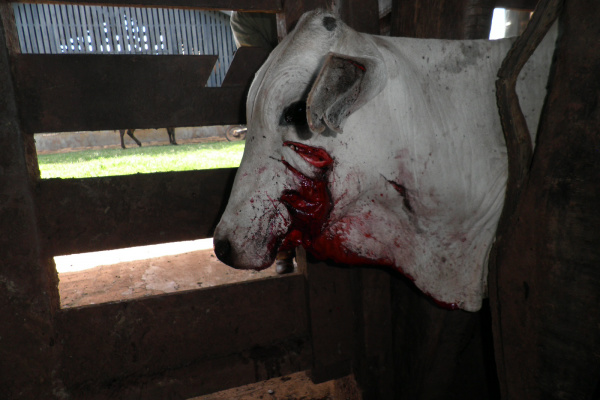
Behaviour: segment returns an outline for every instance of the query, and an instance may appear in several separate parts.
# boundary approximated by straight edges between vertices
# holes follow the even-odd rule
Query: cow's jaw
[[[253,269],[257,270],[269,267],[273,262],[278,251],[299,246],[310,248],[313,241],[319,236],[325,225],[332,207],[332,202],[327,186],[327,177],[335,160],[323,149],[292,141],[283,141],[280,157],[268,157],[270,168],[241,165],[236,178],[233,192],[235,197],[230,200],[224,215],[215,232],[214,240],[216,256],[224,263],[238,269]],[[247,183],[254,176],[259,182],[249,188]],[[269,182],[268,176],[275,178],[275,183]],[[245,190],[239,190],[242,186]]]

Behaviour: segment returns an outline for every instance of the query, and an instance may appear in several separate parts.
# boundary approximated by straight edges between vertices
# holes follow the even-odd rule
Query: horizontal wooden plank
[[[242,47],[236,50],[234,58],[222,84],[223,87],[243,85],[249,85],[253,79],[256,72],[265,61],[270,53],[270,51],[266,49],[255,47]]]
[[[15,57],[12,63],[18,89],[17,97],[23,130],[30,133],[133,128],[139,129],[189,126],[222,125],[243,123],[245,119],[242,106],[245,102],[246,85],[223,88],[206,88],[205,85],[217,56],[82,55],[58,55],[22,54]]]
[[[80,179],[57,179],[41,180],[36,187],[35,193],[38,212],[38,222],[45,252],[52,256],[201,238],[211,237],[229,196],[236,169],[211,170],[176,172]]]
[[[61,310],[57,317],[57,336],[63,348],[61,378],[73,398],[100,399],[149,398],[186,398],[308,369],[312,358],[307,316],[304,278],[299,273],[286,276],[129,301]]]
[[[255,12],[261,11],[266,12],[278,12],[282,10],[282,4],[281,0],[255,0],[251,1],[243,0],[80,0],[68,1],[70,0],[56,1],[28,0],[18,0],[14,2],[33,3],[49,3],[72,4],[112,6],[160,7],[165,8],[188,8],[218,10],[229,10]]]
[[[533,10],[537,4],[538,0],[496,0],[495,8],[499,8],[516,9],[529,10]]]

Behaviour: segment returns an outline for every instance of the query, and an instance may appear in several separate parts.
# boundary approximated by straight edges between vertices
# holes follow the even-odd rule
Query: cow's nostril
[[[215,254],[219,260],[228,265],[231,265],[231,245],[228,239],[221,240],[216,240],[214,243],[214,248]]]

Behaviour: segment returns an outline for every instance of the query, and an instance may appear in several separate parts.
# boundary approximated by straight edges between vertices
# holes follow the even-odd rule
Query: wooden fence
[[[60,54],[79,53],[94,54],[165,55],[218,55],[217,62],[207,82],[207,87],[219,87],[222,83],[236,50],[229,22],[230,17],[228,12],[202,10],[79,5],[67,4],[42,4],[14,3],[13,8],[21,52],[27,54]]]

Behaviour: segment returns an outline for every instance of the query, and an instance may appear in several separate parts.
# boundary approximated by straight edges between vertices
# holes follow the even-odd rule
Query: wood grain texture
[[[58,345],[54,339],[53,314],[58,307],[57,275],[47,259],[43,259],[35,218],[36,209],[32,197],[31,182],[26,155],[26,141],[19,124],[15,96],[15,90],[10,73],[9,56],[2,19],[0,21],[0,108],[0,199],[0,255],[0,313],[2,320],[0,327],[0,391],[2,398],[19,399],[46,398],[54,384],[53,380],[54,368],[57,363]]]
[[[304,370],[310,365],[311,352],[304,292],[304,278],[295,274],[279,278],[272,278],[143,299],[61,310],[57,317],[57,329],[64,347],[61,369],[61,375],[65,385],[75,398],[97,399],[164,398],[186,398]]]
[[[391,35],[424,38],[455,39],[475,39],[488,38],[490,30],[494,4],[494,0],[398,0],[393,3],[392,10],[392,22]]]
[[[313,342],[314,361],[311,371],[311,378],[317,383],[345,376],[352,372],[352,361],[358,338],[357,336],[356,321],[354,310],[355,303],[354,280],[355,271],[347,268],[333,266],[314,261],[307,263],[307,269],[305,273],[307,281],[307,292]]]
[[[595,1],[564,1],[554,65],[550,75],[547,103],[541,118],[536,147],[528,179],[516,207],[515,216],[502,246],[498,245],[497,289],[499,306],[497,319],[502,339],[503,365],[498,365],[505,370],[503,397],[507,399],[597,399],[600,394],[598,387],[600,372],[600,312],[597,305],[600,301],[600,216],[597,205],[600,194],[600,116],[598,97],[600,89],[597,73],[600,63],[600,5]]]
[[[35,196],[38,212],[38,223],[45,253],[52,256],[193,239],[211,237],[215,227],[227,202],[236,169],[210,170],[131,175],[101,178],[41,180],[36,187]]]
[[[29,133],[116,129],[131,127],[138,129],[151,128],[235,124],[244,122],[245,118],[238,108],[230,105],[245,103],[244,93],[246,85],[223,88],[206,88],[205,84],[217,56],[150,56],[102,55],[18,55],[14,60],[13,67],[19,92],[17,96],[23,129]]]
[[[529,175],[533,152],[530,133],[521,110],[516,90],[516,84],[520,71],[544,37],[560,13],[561,1],[551,0],[542,0],[523,34],[517,38],[504,60],[498,73],[498,79],[496,83],[496,94],[499,113],[507,148],[508,164],[508,175],[505,199],[496,234],[496,240],[490,253],[488,284],[489,289],[496,350],[496,360],[501,391],[506,397],[511,391],[512,384],[508,377],[510,368],[506,361],[512,358],[509,350],[506,354],[505,336],[511,334],[505,331],[502,315],[502,310],[506,300],[501,294],[505,267],[496,255],[503,250],[506,241],[510,241],[512,230],[518,221],[516,209]]]
[[[538,0],[495,0],[495,8],[517,9],[522,10],[533,10],[538,2]]]

